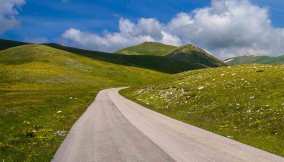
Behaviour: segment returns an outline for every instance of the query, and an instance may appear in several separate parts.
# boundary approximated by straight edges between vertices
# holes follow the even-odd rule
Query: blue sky
[[[205,8],[211,6],[211,0],[128,0],[39,0],[25,0],[25,3],[17,7],[18,14],[15,17],[19,24],[10,28],[1,33],[0,34],[1,38],[24,41],[45,42],[62,42],[62,34],[71,28],[84,33],[95,33],[96,35],[101,35],[107,32],[118,32],[119,30],[118,22],[123,18],[135,23],[142,18],[153,18],[163,24],[168,24],[178,13],[192,13],[193,10]],[[250,3],[261,8],[265,8],[269,10],[269,20],[274,28],[284,28],[284,1],[278,0],[250,0]],[[17,1],[15,0],[2,0],[5,1]],[[214,50],[208,45],[208,49]],[[190,40],[190,42],[199,42]],[[2,2],[0,0],[0,8]]]
[[[19,10],[18,20],[20,20],[21,24],[20,26],[7,32],[2,35],[2,38],[21,40],[45,38],[51,41],[57,41],[59,35],[67,29],[71,27],[79,28],[83,30],[101,32],[105,30],[113,31],[117,30],[118,21],[120,17],[124,17],[135,20],[141,17],[153,17],[163,21],[167,21],[177,13],[182,11],[187,12],[199,7],[207,6],[210,1],[206,0],[191,1],[185,0],[165,0],[161,1],[157,0],[144,0],[140,1],[134,0],[63,0],[45,0],[41,1],[35,0],[27,0],[25,5]]]
[[[79,28],[83,30],[95,32],[102,32],[106,30],[111,31],[117,31],[118,21],[121,16],[135,21],[141,17],[154,17],[162,22],[166,22],[175,15],[180,12],[189,12],[197,8],[201,8],[210,5],[210,0],[129,0],[44,0],[40,1],[36,0],[27,0],[25,5],[20,8],[19,12],[18,19],[22,24],[16,28],[10,30],[1,35],[2,38],[26,41],[27,40],[38,40],[45,39],[49,41],[58,41],[58,37],[66,30],[71,27]],[[261,6],[270,8],[270,13],[272,20],[272,22],[275,26],[284,27],[284,1],[278,0],[253,0],[252,2]]]

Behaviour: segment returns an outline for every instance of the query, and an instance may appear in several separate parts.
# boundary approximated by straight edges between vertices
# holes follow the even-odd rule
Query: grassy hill
[[[230,65],[249,64],[284,64],[284,56],[273,57],[267,56],[240,56],[231,58],[225,60],[226,63]]]
[[[0,51],[3,50],[13,47],[14,47],[27,44],[27,43],[16,41],[1,39],[0,40]]]
[[[129,85],[142,85],[159,80],[163,80],[169,75],[150,70],[115,64],[98,60],[42,45],[25,45],[4,50],[0,52],[0,133],[0,159],[4,161],[50,161],[56,150],[75,121],[82,113],[95,96],[98,91],[104,88]]]
[[[144,42],[144,43],[134,46],[122,49],[114,53],[116,53],[130,55],[143,55],[160,56],[164,56],[166,55],[177,48],[176,46],[161,44],[163,43],[151,42]]]
[[[206,51],[200,48],[193,45],[186,45],[179,48],[178,48],[167,55],[168,58],[172,59],[189,64],[194,65],[197,67],[199,66],[200,68],[205,67],[214,67],[225,66],[224,62],[216,58],[212,55],[210,54]]]
[[[217,60],[208,54],[203,52],[198,53],[193,52],[192,57],[188,57],[183,60],[179,58],[173,57],[164,56],[142,55],[127,55],[114,53],[114,54],[107,53],[95,51],[92,51],[64,46],[55,44],[46,44],[52,47],[60,49],[89,57],[96,60],[100,60],[116,64],[144,68],[171,74],[197,69],[208,67],[212,67],[221,66],[225,64],[221,61]],[[197,55],[201,55],[200,57]]]
[[[7,161],[50,161],[56,150],[75,121],[83,112],[88,105],[92,101],[99,90],[111,87],[144,85],[156,82],[167,80],[175,73],[207,67],[215,67],[215,64],[197,63],[205,59],[211,59],[211,57],[193,57],[186,61],[177,59],[169,56],[135,55],[113,54],[95,51],[91,51],[63,46],[56,44],[34,45],[23,45],[4,40],[2,46],[9,49],[0,51],[0,104],[0,133],[0,159]]]
[[[283,80],[284,72],[284,66],[280,65],[242,65],[240,66],[215,68],[191,71],[175,75],[169,80],[149,85],[124,90],[122,93],[131,99],[143,104],[153,110],[177,119],[239,141],[280,155],[284,156],[284,130],[284,95],[284,84]]]

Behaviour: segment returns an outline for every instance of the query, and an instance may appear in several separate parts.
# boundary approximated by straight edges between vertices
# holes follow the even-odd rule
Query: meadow
[[[113,54],[79,49],[52,44],[40,45],[27,44],[23,45],[16,43],[17,46],[0,51],[0,143],[0,161],[50,161],[59,146],[74,123],[86,109],[100,90],[113,87],[131,87],[120,92],[125,96],[153,110],[164,114],[176,119],[205,129],[276,154],[284,156],[283,130],[284,126],[284,65],[261,65],[255,64],[247,65],[227,66],[221,61],[213,57],[201,49],[191,45],[185,46],[175,49],[168,55],[163,55],[174,47],[168,47],[164,49],[162,45],[153,43],[147,43],[125,49],[129,51],[140,51],[138,55],[118,54]],[[148,46],[154,47],[158,46],[158,56],[149,55],[147,49],[145,54],[141,53]]]
[[[191,71],[171,76],[171,79],[163,81],[162,83],[152,84],[145,86],[132,87],[121,92],[125,96],[153,110],[169,116],[176,119],[216,133],[241,142],[276,154],[284,156],[284,131],[284,76],[284,65],[254,65],[249,65],[231,66]]]
[[[25,45],[0,51],[0,132],[0,160],[5,162],[24,161],[40,161],[42,162],[51,160],[55,152],[65,137],[72,125],[80,116],[94,99],[99,90],[111,87],[118,87],[128,85],[143,85],[166,77],[169,75],[150,70],[114,64],[98,60],[94,60],[88,57],[83,56],[41,45]]]

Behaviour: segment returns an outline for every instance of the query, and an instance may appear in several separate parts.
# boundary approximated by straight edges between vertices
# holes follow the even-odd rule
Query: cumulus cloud
[[[117,32],[100,34],[81,31],[77,29],[72,28],[68,30],[63,34],[63,38],[70,43],[91,49],[110,51],[147,41],[154,41],[168,44],[179,45],[193,43],[214,53],[220,57],[229,57],[238,55],[257,54],[279,55],[284,53],[284,47],[281,42],[284,42],[284,28],[277,28],[272,25],[269,16],[269,12],[267,8],[262,8],[253,4],[247,0],[212,0],[210,7],[197,9],[190,13],[179,13],[168,22],[164,24],[153,18],[140,18],[137,22],[133,22],[127,19],[121,18],[119,22],[119,31]]]
[[[0,0],[0,34],[14,27],[19,24],[18,20],[16,19],[16,15],[18,15],[18,13],[17,9],[21,6],[25,4],[25,0]]]
[[[119,22],[119,32],[109,33],[105,33],[101,35],[95,33],[83,32],[77,29],[71,28],[64,32],[62,36],[67,42],[73,44],[78,45],[85,48],[100,50],[107,51],[114,51],[121,48],[147,41],[158,41],[163,43],[179,45],[180,43],[179,38],[168,33],[163,30],[164,26],[160,22],[155,19],[150,18],[146,19],[147,18],[141,18],[136,24],[127,19],[121,18]]]

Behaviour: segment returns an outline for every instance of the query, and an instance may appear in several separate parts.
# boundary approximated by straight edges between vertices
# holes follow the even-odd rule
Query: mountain
[[[284,65],[255,65],[245,65],[211,68],[186,72],[174,75],[172,79],[143,86],[133,87],[122,92],[127,97],[153,110],[169,116],[176,119],[208,130],[253,146],[279,155],[284,156],[283,147],[284,143],[283,138],[284,118],[283,120],[284,113],[283,104],[284,98],[283,94],[284,90],[284,84],[283,79],[284,73],[283,69]]]
[[[252,55],[248,56],[241,56],[230,58],[229,58],[223,61],[225,62],[229,65],[247,64],[284,64],[284,55],[282,56],[275,57],[267,56],[255,56]]]
[[[28,43],[16,41],[1,39],[0,40],[0,51],[6,49],[17,46],[28,44]]]
[[[189,45],[181,47],[180,48],[159,43],[149,42],[145,42],[144,44],[137,45],[144,48],[149,48],[148,51],[168,51],[168,53],[163,56],[156,56],[149,53],[144,55],[130,55],[115,53],[109,53],[97,51],[93,51],[76,48],[61,45],[53,43],[42,44],[48,46],[80,55],[89,57],[93,59],[107,62],[116,64],[148,69],[172,74],[186,71],[191,70],[209,67],[213,67],[224,66],[225,64],[207,52],[207,51],[192,45]],[[8,48],[9,47],[13,47],[28,43],[13,41],[2,40],[2,43],[0,40],[0,46]],[[129,49],[135,49],[137,46],[132,46],[134,47],[129,47]]]
[[[168,54],[170,52],[176,49],[177,48],[176,46],[161,44],[163,43],[151,42],[144,42],[144,43],[134,46],[133,46],[119,50],[120,51],[114,52],[116,53],[128,55],[145,55],[160,56],[164,56]]]
[[[208,67],[215,67],[225,65],[221,61],[217,60],[212,56],[204,52],[196,53],[193,52],[192,57],[187,57],[186,60],[180,59],[180,57],[171,57],[167,55],[165,56],[143,55],[128,55],[116,53],[108,53],[96,51],[92,51],[64,46],[56,44],[46,44],[52,47],[60,49],[89,57],[95,59],[122,65],[132,66],[149,69],[166,73],[171,73],[171,74],[197,69]],[[202,55],[199,58],[198,55]]]
[[[164,80],[168,78],[169,74],[141,68],[116,64],[92,58],[43,45],[23,45],[0,51],[0,127],[0,135],[0,159],[5,159],[5,161],[50,161],[54,155],[54,153],[73,124],[85,110],[85,109],[93,100],[99,90],[112,87],[142,85],[160,80]]]
[[[179,61],[189,64],[196,65],[194,66],[202,68],[207,67],[214,67],[225,66],[225,63],[222,61],[218,59],[205,50],[193,45],[189,44],[176,49],[167,55],[166,57]]]

